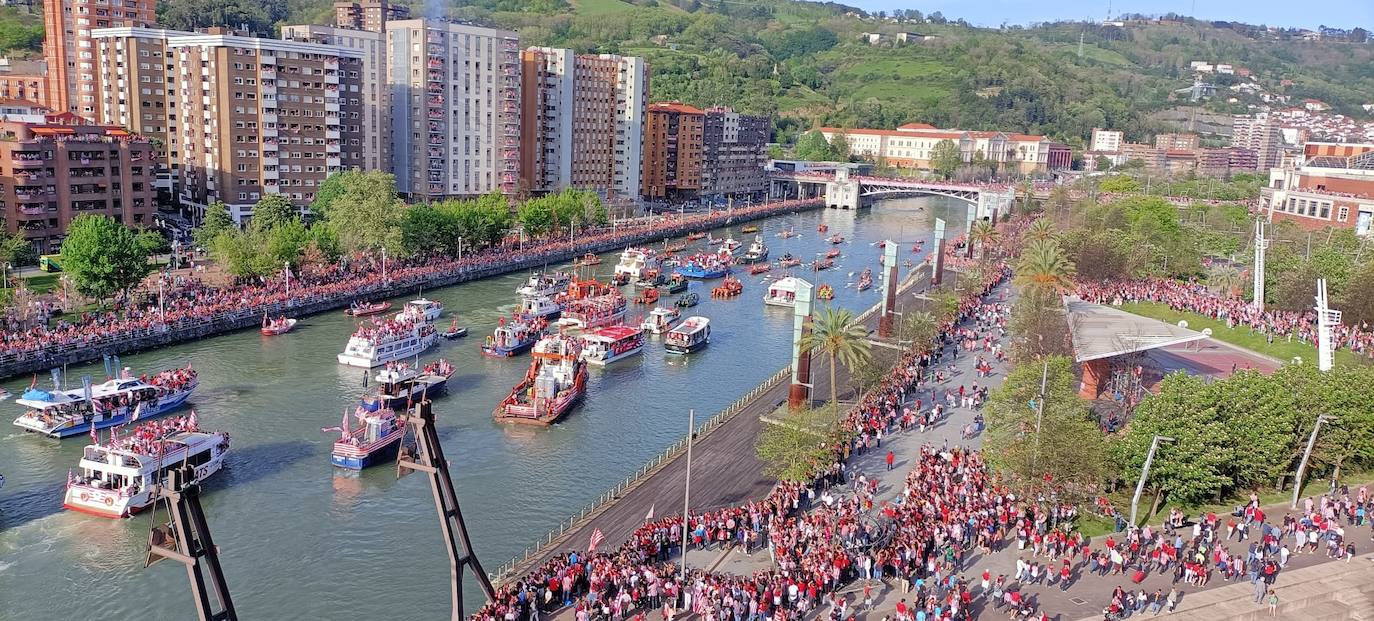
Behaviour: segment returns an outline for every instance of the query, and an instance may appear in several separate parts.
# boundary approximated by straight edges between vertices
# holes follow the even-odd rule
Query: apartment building
[[[1193,151],[1200,148],[1200,142],[1198,134],[1188,133],[1161,133],[1156,135],[1155,140],[1155,147],[1163,150]]]
[[[0,100],[8,100],[12,102],[22,102],[46,108],[48,103],[47,88],[46,63],[42,61],[11,60],[7,58],[0,58]]]
[[[44,3],[44,57],[48,64],[46,89],[49,108],[56,112],[69,111],[88,119],[99,119],[102,99],[97,62],[97,45],[91,34],[96,29],[123,27],[156,28],[156,0],[51,0]]]
[[[134,133],[150,139],[157,159],[159,188],[171,191],[180,168],[180,159],[177,105],[177,71],[174,53],[168,47],[168,41],[174,38],[195,34],[183,31],[134,27],[118,27],[92,30],[90,34],[94,47],[100,103],[97,119],[100,123],[123,127]]]
[[[596,191],[609,198],[634,199],[639,195],[642,160],[643,126],[648,94],[648,67],[643,58],[608,55],[579,55],[568,49],[531,47],[521,52],[521,189],[535,193],[550,192],[569,187]]]
[[[1258,170],[1269,170],[1280,165],[1283,155],[1283,142],[1281,128],[1277,120],[1266,114],[1253,116],[1238,115],[1234,116],[1232,146],[1248,149],[1256,154]]]
[[[391,133],[390,144],[384,155],[396,177],[398,190],[416,201],[479,195],[494,191],[513,194],[518,190],[520,167],[520,51],[517,33],[434,20],[414,19],[387,22],[386,30],[387,85]]]
[[[768,184],[764,174],[766,148],[771,132],[771,118],[741,114],[723,106],[706,109],[704,118],[701,195],[708,197],[746,197],[761,196],[767,189]]]
[[[1071,166],[1072,158],[1067,146],[1051,141],[1045,136],[998,132],[939,129],[926,124],[913,124],[902,125],[896,130],[819,128],[828,141],[841,134],[846,135],[852,154],[876,160],[882,157],[888,165],[900,168],[929,169],[932,150],[942,141],[949,140],[957,146],[965,163],[971,163],[979,153],[987,160],[995,163],[1005,171],[1025,174],[1067,169]]]
[[[1294,165],[1270,169],[1268,186],[1261,188],[1261,201],[1270,220],[1287,220],[1309,229],[1332,227],[1351,228],[1359,236],[1369,236],[1374,225],[1374,144],[1309,142],[1303,145],[1303,157]]]
[[[408,6],[391,4],[385,0],[363,0],[356,2],[345,0],[336,0],[333,5],[335,15],[334,24],[340,28],[381,33],[385,32],[387,22],[410,19],[410,11]]]
[[[645,118],[641,194],[646,200],[686,200],[696,198],[701,190],[704,122],[705,113],[700,109],[677,102],[649,104]]]
[[[240,36],[218,31],[169,39],[167,46],[176,54],[178,107],[181,113],[181,163],[179,195],[183,202],[200,209],[217,200],[226,204],[236,223],[251,217],[252,206],[266,194],[283,194],[302,209],[313,200],[315,191],[328,175],[362,165],[362,53],[345,47]]]
[[[40,254],[58,252],[70,221],[82,213],[106,215],[129,226],[151,226],[156,206],[156,195],[153,150],[148,140],[116,127],[57,122],[76,120],[69,113],[50,116],[39,122],[0,120],[0,206],[7,232],[24,236]]]
[[[347,162],[345,167],[357,167],[367,170],[391,170],[383,154],[389,147],[391,125],[385,114],[387,105],[385,34],[377,31],[306,24],[282,26],[281,39],[286,40],[320,44],[350,49],[361,53],[360,83],[359,100],[362,104],[360,122],[360,158],[357,163]]]
[[[1093,128],[1090,144],[1090,151],[1105,154],[1109,154],[1118,153],[1123,142],[1123,132],[1115,130],[1108,130]]]

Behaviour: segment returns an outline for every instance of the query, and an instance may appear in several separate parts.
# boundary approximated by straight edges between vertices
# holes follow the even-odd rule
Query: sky
[[[995,27],[1003,23],[1022,24],[1041,21],[1105,19],[1109,6],[1113,17],[1122,13],[1161,14],[1172,12],[1210,20],[1221,20],[1290,27],[1316,28],[1320,25],[1347,29],[1358,26],[1374,30],[1374,0],[1309,0],[1299,3],[1287,0],[842,0],[836,1],[868,10],[916,9],[927,15],[937,10],[950,19],[962,18],[975,25]]]

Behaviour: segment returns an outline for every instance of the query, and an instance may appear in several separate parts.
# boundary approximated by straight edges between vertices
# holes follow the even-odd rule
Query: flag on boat
[[[99,436],[94,421],[90,424],[89,433],[92,444],[99,445]]]
[[[645,521],[651,521],[653,518],[655,510],[655,504],[651,504],[651,506],[648,511],[645,517]]]
[[[600,528],[596,528],[592,534],[589,542],[588,553],[593,553],[599,544],[604,540],[604,536]]]
[[[75,482],[75,478],[72,470],[70,468],[67,474],[67,487],[71,487]]]
[[[343,412],[341,427],[341,432],[343,439],[347,439],[351,435],[348,412],[346,408]]]
[[[191,410],[188,417],[187,422],[187,428],[193,430],[198,428],[198,422],[196,412],[193,410]]]
[[[140,418],[144,404],[144,402],[139,402],[135,407],[130,417],[129,422],[135,422]]]

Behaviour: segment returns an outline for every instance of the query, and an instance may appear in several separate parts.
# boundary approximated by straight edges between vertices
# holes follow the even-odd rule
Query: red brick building
[[[1261,199],[1271,221],[1291,221],[1311,230],[1331,226],[1354,229],[1358,235],[1369,235],[1374,222],[1374,144],[1332,143],[1306,143],[1301,163],[1297,166],[1271,169],[1269,185],[1262,189]]]

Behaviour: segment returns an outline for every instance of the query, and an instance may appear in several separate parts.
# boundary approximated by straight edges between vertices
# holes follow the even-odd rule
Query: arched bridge
[[[961,200],[976,208],[976,217],[987,217],[1008,212],[1015,200],[1015,189],[1005,184],[973,184],[851,175],[848,170],[840,168],[832,174],[775,172],[770,175],[770,183],[796,186],[798,192],[807,192],[819,196],[822,187],[828,208],[855,209],[871,205],[874,200],[901,195],[935,195]]]

